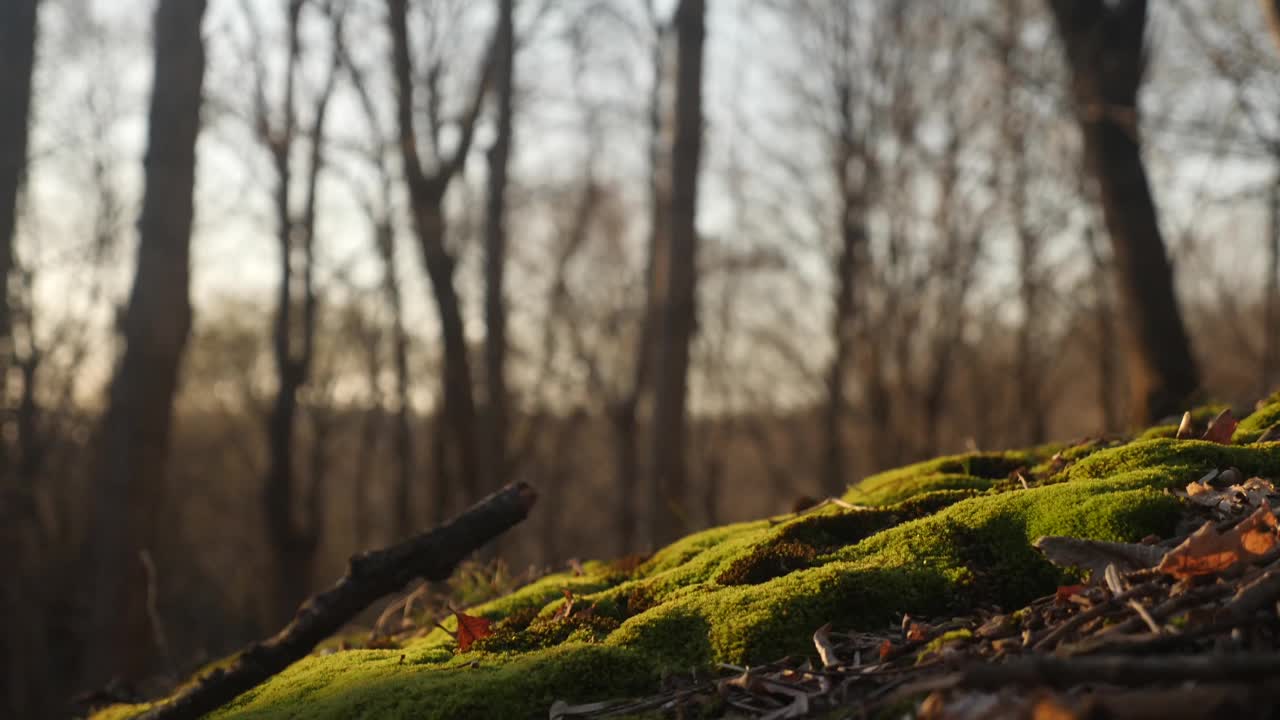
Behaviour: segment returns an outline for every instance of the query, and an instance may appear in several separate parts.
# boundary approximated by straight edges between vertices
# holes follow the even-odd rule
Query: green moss
[[[1258,409],[1240,422],[1233,436],[1232,441],[1237,444],[1254,443],[1268,429],[1280,422],[1280,391],[1277,391],[1261,402]]]
[[[942,652],[946,647],[967,642],[973,639],[973,631],[966,629],[958,629],[944,633],[930,641],[917,655],[917,663],[924,661]]]
[[[1229,406],[1223,404],[1207,404],[1191,409],[1193,426],[1196,431],[1196,437],[1203,433],[1209,422]],[[1180,425],[1180,418],[1176,418],[1174,422],[1170,422],[1153,426],[1141,432],[1135,436],[1134,440],[1146,440],[1162,438],[1175,438]]]
[[[810,545],[797,542],[784,542],[760,547],[747,555],[734,561],[716,577],[716,582],[725,585],[757,584],[808,566],[817,555],[816,550]]]
[[[874,629],[899,620],[902,613],[935,618],[989,603],[1011,610],[1071,579],[1032,548],[1031,542],[1045,534],[1122,541],[1172,533],[1182,508],[1168,491],[1216,467],[1235,466],[1247,474],[1280,475],[1280,445],[1233,445],[1155,438],[1118,445],[1109,441],[942,458],[869,477],[844,497],[869,507],[850,510],[832,506],[813,512],[714,528],[687,536],[640,562],[585,564],[582,575],[556,574],[468,611],[497,620],[494,634],[460,655],[449,632],[440,628],[398,650],[354,650],[307,658],[214,715],[221,718],[354,717],[543,717],[554,699],[578,702],[652,692],[661,672],[684,672],[716,662],[760,663],[795,654],[813,654],[812,632],[827,621],[842,629]],[[559,618],[567,589],[573,596],[575,613]],[[141,708],[107,710],[97,718],[123,718]],[[1029,475],[1029,488],[1008,479],[1017,470]],[[932,652],[963,638],[946,635]]]
[[[567,617],[535,622],[503,622],[494,627],[494,635],[478,640],[473,646],[474,651],[494,653],[513,652],[524,652],[556,646],[572,639],[583,642],[599,642],[620,625],[616,618],[590,613],[574,613]]]
[[[988,489],[996,481],[1008,478],[1011,473],[1021,468],[1027,467],[1052,454],[1055,446],[1047,446],[1027,451],[1013,451],[1001,453],[974,453],[943,457],[870,476],[849,489],[844,496],[846,501],[868,505],[889,505],[929,491],[948,489]]]

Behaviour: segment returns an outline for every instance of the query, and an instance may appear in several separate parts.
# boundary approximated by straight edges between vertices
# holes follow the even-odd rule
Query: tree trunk
[[[650,223],[646,264],[644,308],[634,354],[635,362],[630,390],[610,411],[616,437],[614,452],[618,490],[619,541],[623,553],[635,548],[643,516],[649,544],[656,548],[658,539],[652,534],[662,500],[658,476],[653,473],[643,475],[639,466],[640,450],[638,429],[641,404],[652,380],[653,367],[656,363],[660,295],[666,287],[665,272],[669,250],[671,182],[669,148],[664,140],[668,114],[663,103],[667,78],[666,46],[669,30],[657,17],[654,1],[647,4],[654,33],[651,61],[652,84],[649,90],[648,117],[648,142]],[[638,503],[643,478],[647,503]],[[623,443],[632,443],[630,448],[623,447]]]
[[[867,233],[865,225],[865,183],[868,173],[855,167],[856,163],[868,163],[864,144],[857,135],[854,116],[852,79],[842,76],[836,79],[835,91],[839,116],[839,134],[834,140],[832,168],[840,197],[840,244],[834,267],[835,277],[831,325],[833,351],[827,374],[827,396],[823,419],[824,451],[822,492],[831,497],[842,497],[849,481],[844,455],[843,436],[846,402],[846,382],[853,356],[858,284],[866,260]],[[845,46],[852,42],[852,18],[845,14],[842,19],[841,37]]]
[[[1277,376],[1280,369],[1280,177],[1273,181],[1269,197],[1269,219],[1266,241],[1267,245],[1265,291],[1263,300],[1264,306],[1263,346],[1259,398],[1277,389],[1276,385],[1280,380]]]
[[[406,0],[388,0],[389,20],[393,49],[393,68],[397,95],[396,114],[399,131],[399,145],[412,212],[413,227],[419,243],[423,262],[434,296],[444,348],[443,399],[443,418],[453,442],[451,452],[441,453],[456,459],[458,482],[467,499],[481,496],[482,479],[476,433],[476,412],[470,365],[460,302],[454,283],[455,260],[445,245],[447,226],[443,201],[449,185],[467,157],[492,63],[488,57],[474,97],[462,123],[458,148],[431,176],[426,173],[421,163],[415,126],[414,75],[409,42]]]
[[[485,340],[487,437],[485,456],[488,464],[486,481],[489,489],[504,486],[507,467],[507,388],[505,372],[507,348],[507,315],[504,278],[507,252],[506,209],[509,158],[513,132],[514,58],[514,0],[498,0],[498,24],[494,73],[497,108],[495,141],[488,151],[489,183],[485,243],[485,302],[486,336]]]
[[[666,290],[661,296],[658,371],[656,379],[652,467],[659,493],[658,507],[652,508],[652,534],[656,546],[675,538],[683,528],[682,516],[687,509],[685,455],[688,369],[691,346],[696,329],[697,184],[701,150],[703,45],[705,33],[705,0],[681,0],[674,18],[677,41],[675,136],[672,152],[672,186],[669,248],[665,270]]]
[[[31,96],[35,46],[38,0],[5,0],[0,6],[0,352],[6,368],[9,361],[7,356],[11,335],[11,317],[9,305],[8,280],[13,267],[18,198],[26,174]]]
[[[616,487],[616,498],[614,514],[617,524],[618,554],[624,555],[635,551],[639,527],[637,508],[640,478],[637,411],[635,397],[623,400],[607,410],[613,444],[613,455]]]
[[[381,351],[381,333],[376,330],[367,330],[358,335],[359,341],[365,343],[366,381],[370,396],[360,427],[358,444],[356,450],[352,483],[353,545],[357,550],[367,547],[370,527],[368,505],[370,480],[378,452],[379,440],[384,423],[385,411],[384,397],[379,388],[379,380],[382,370]]]
[[[1157,213],[1141,156],[1137,99],[1146,57],[1144,48],[1147,2],[1138,0],[1109,3],[1102,0],[1049,0],[1071,71],[1076,114],[1082,133],[1086,166],[1096,185],[1104,221],[1110,234],[1127,325],[1132,339],[1129,350],[1134,400],[1132,409],[1136,423],[1148,423],[1182,412],[1198,388],[1199,377],[1175,295],[1172,272],[1158,224]]]
[[[1047,412],[1041,387],[1043,376],[1038,328],[1041,321],[1041,288],[1039,276],[1040,237],[1030,225],[1027,191],[1031,175],[1028,163],[1027,114],[1019,115],[1014,96],[1018,58],[1019,37],[1024,28],[1018,2],[1011,2],[1006,11],[1006,27],[1003,39],[1002,136],[1011,156],[1006,192],[1011,223],[1016,237],[1018,265],[1018,292],[1023,316],[1016,337],[1014,367],[1016,391],[1016,405],[1013,416],[1023,421],[1016,424],[1026,429],[1018,441],[1033,445],[1043,444],[1047,437]]]
[[[321,527],[323,494],[313,485],[304,498],[296,490],[295,448],[299,394],[310,381],[316,333],[317,297],[314,285],[315,267],[315,233],[319,177],[324,167],[325,124],[339,61],[336,50],[332,56],[327,79],[318,94],[311,126],[304,131],[296,116],[295,83],[303,59],[299,29],[304,0],[290,0],[287,9],[288,46],[283,87],[283,125],[274,128],[265,98],[265,68],[259,67],[256,126],[262,142],[272,156],[275,173],[275,209],[281,270],[273,335],[273,346],[277,380],[276,396],[268,421],[269,464],[263,491],[263,514],[271,547],[271,623],[284,621],[294,613],[300,601],[310,592]],[[296,217],[291,205],[293,177],[291,169],[294,141],[302,137],[308,142],[303,207]],[[295,297],[294,283],[297,270],[302,271],[300,297]],[[295,257],[298,241],[301,245],[300,259]],[[300,308],[301,318],[293,317]]]
[[[394,534],[396,539],[408,537],[414,526],[412,493],[414,470],[413,440],[411,424],[410,383],[408,363],[408,338],[403,317],[403,303],[395,262],[395,234],[389,217],[383,217],[375,231],[380,256],[383,264],[383,293],[392,313],[391,327],[392,358],[396,381],[396,408],[392,441],[393,451],[394,478],[392,518],[394,522]],[[389,188],[385,188],[385,196],[389,207],[390,197]]]
[[[173,405],[181,361],[190,328],[189,273],[195,162],[205,58],[200,28],[205,9],[204,0],[160,0],[154,18],[155,58],[145,169],[145,185],[135,277],[123,323],[124,352],[114,376],[99,438],[101,454],[96,473],[86,554],[92,563],[93,611],[83,677],[91,686],[117,674],[138,680],[153,668],[155,652],[146,610],[146,577],[139,553],[155,547],[158,521],[162,514]]]
[[[1115,359],[1116,336],[1113,305],[1111,297],[1112,275],[1110,266],[1106,263],[1101,246],[1092,227],[1087,227],[1085,233],[1085,243],[1092,260],[1094,305],[1092,309],[1097,336],[1096,353],[1098,380],[1098,401],[1102,416],[1104,434],[1120,430],[1121,422],[1116,397],[1119,381]]]

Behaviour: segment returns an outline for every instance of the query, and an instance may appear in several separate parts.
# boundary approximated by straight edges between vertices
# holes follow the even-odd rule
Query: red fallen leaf
[[[886,639],[881,644],[879,648],[879,656],[881,661],[885,661],[890,657],[894,650],[893,644],[890,640]]]
[[[1264,506],[1224,534],[1218,533],[1212,523],[1208,522],[1165,556],[1156,570],[1180,579],[1224,572],[1239,563],[1265,555],[1277,545],[1277,521],[1269,506]]]
[[[1059,586],[1056,591],[1056,599],[1061,602],[1065,602],[1069,601],[1071,597],[1084,591],[1088,586],[1084,584],[1074,584],[1076,585]]]
[[[1230,444],[1232,436],[1238,424],[1229,408],[1224,410],[1211,421],[1202,439],[1219,444]]]
[[[572,592],[566,588],[561,590],[565,597],[565,601],[557,610],[553,615],[551,621],[566,619],[571,613],[574,605],[574,597]]]
[[[464,613],[455,611],[454,614],[457,620],[458,627],[456,635],[459,651],[466,652],[475,641],[492,635],[491,620],[483,617],[471,616]]]
[[[924,624],[912,622],[909,627],[906,634],[906,640],[909,642],[918,642],[926,640],[928,636],[928,627]]]

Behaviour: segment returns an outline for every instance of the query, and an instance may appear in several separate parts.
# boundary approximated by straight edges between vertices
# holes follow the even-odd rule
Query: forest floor
[[[1266,682],[1280,672],[1280,544],[1275,513],[1279,459],[1280,392],[1239,423],[1216,407],[1197,410],[1183,426],[1157,426],[1134,438],[1105,438],[1017,451],[949,456],[871,476],[837,497],[797,513],[713,528],[687,536],[648,557],[576,563],[571,571],[546,576],[495,599],[445,614],[395,606],[372,633],[338,639],[217,711],[216,718],[477,718],[848,717],[1013,718],[1262,716],[1280,703],[1280,686]],[[97,712],[96,720],[132,717],[149,705],[116,705]]]

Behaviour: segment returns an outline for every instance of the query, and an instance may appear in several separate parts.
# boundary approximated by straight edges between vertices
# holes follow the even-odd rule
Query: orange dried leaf
[[[890,657],[894,650],[893,644],[890,640],[886,639],[881,644],[879,648],[879,656],[881,661],[885,661]]]
[[[1277,545],[1277,520],[1269,507],[1260,507],[1257,511],[1224,534],[1218,533],[1212,523],[1207,523],[1167,554],[1158,567],[1159,571],[1180,579],[1223,572],[1242,562],[1254,559],[1267,553]]]
[[[1224,410],[1212,420],[1203,436],[1204,440],[1220,444],[1229,444],[1238,424],[1229,408]]]
[[[928,636],[928,627],[924,624],[912,622],[909,627],[906,634],[906,640],[909,642],[918,642],[926,640]]]
[[[1071,597],[1084,591],[1088,585],[1080,584],[1059,586],[1056,592],[1056,599],[1061,602],[1065,602],[1069,601]]]
[[[464,613],[454,611],[458,626],[456,636],[460,652],[466,652],[475,641],[492,635],[491,625],[492,621],[487,618],[468,615]]]

